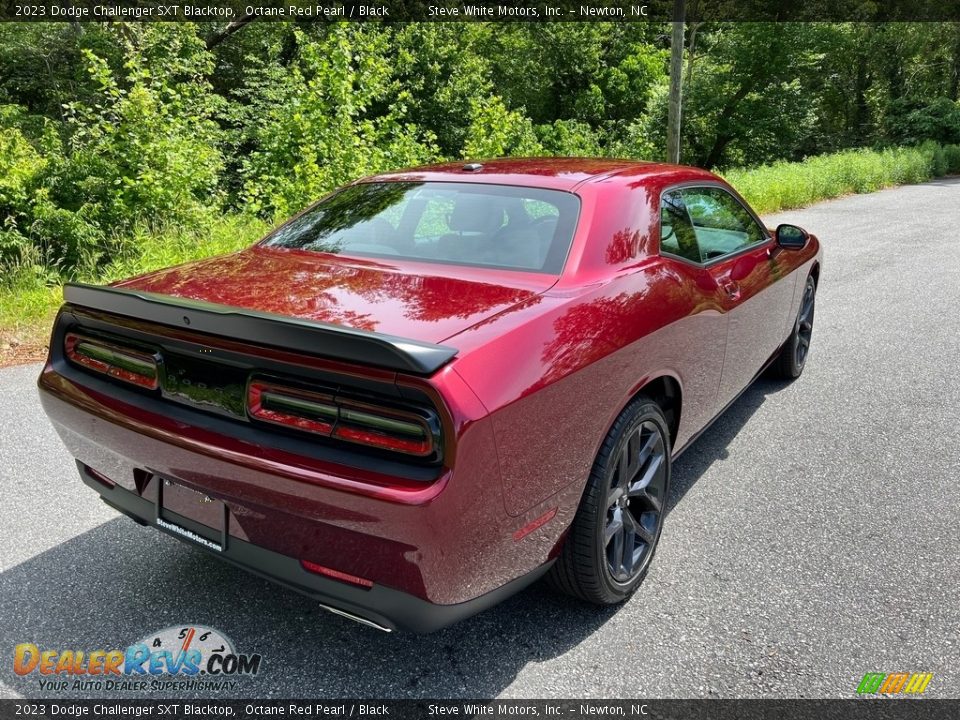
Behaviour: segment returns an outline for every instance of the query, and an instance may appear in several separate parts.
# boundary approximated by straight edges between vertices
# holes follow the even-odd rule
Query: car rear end
[[[473,382],[483,381],[488,348],[514,322],[537,313],[581,235],[581,198],[572,191],[593,172],[564,161],[499,161],[477,168],[443,167],[374,178],[346,186],[284,224],[251,249],[130,279],[109,288],[68,285],[39,383],[43,407],[77,462],[84,481],[108,503],[135,520],[318,599],[325,607],[384,629],[434,630],[478,611],[523,587],[548,570],[580,496],[577,486],[561,499],[548,499],[535,488],[526,502],[506,501],[493,421],[504,411],[484,405],[459,372],[469,360]],[[529,451],[530,422],[507,421],[495,427],[507,463]],[[142,534],[140,552],[156,552],[153,534]],[[529,378],[494,378],[517,391]],[[513,490],[536,479],[514,472]],[[474,329],[467,344],[454,345]]]
[[[450,364],[450,348],[230,308],[117,289],[69,287],[52,335],[50,356],[38,380],[43,407],[77,463],[83,481],[120,512],[247,569],[312,596],[329,609],[385,630],[431,631],[469,615],[532,581],[548,567],[548,546],[532,553],[515,542],[516,519],[505,514],[493,435],[485,409]],[[157,552],[152,534],[142,535],[140,552]]]

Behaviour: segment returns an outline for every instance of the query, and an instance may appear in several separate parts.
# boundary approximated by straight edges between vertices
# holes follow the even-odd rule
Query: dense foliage
[[[294,212],[333,187],[359,175],[446,158],[555,154],[661,158],[665,132],[669,28],[658,24],[299,24],[252,22],[231,35],[215,24],[0,24],[0,265],[30,267],[54,277],[115,263],[127,239],[146,228],[198,230],[225,213],[252,213],[269,220]],[[763,165],[852,148],[960,143],[960,24],[701,24],[687,26],[683,139],[683,161],[715,168]],[[902,169],[903,177],[936,173],[932,167]],[[782,190],[787,197],[810,191],[801,187]],[[811,169],[810,183],[830,183]]]

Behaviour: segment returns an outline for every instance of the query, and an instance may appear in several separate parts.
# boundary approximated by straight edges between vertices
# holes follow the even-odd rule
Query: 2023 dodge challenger
[[[107,287],[68,285],[39,384],[44,409],[77,462],[83,481],[124,514],[317,599],[324,607],[382,629],[435,630],[480,610],[544,575],[561,591],[603,605],[625,599],[643,579],[657,545],[666,509],[672,461],[766,368],[791,379],[803,371],[811,336],[822,251],[816,238],[791,225],[770,232],[728,184],[704,170],[653,163],[560,158],[442,165],[367,178],[338,190],[242,252],[148,274]]]

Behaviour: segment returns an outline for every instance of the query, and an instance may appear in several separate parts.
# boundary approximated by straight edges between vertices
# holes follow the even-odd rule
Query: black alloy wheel
[[[809,276],[806,280],[798,314],[793,330],[770,368],[770,375],[783,379],[791,380],[799,377],[803,370],[808,357],[813,331],[817,285],[813,277]]]
[[[634,430],[623,445],[611,480],[607,503],[607,512],[603,535],[608,572],[614,581],[621,584],[629,584],[644,571],[650,559],[661,528],[667,475],[664,439],[654,421],[646,421]]]
[[[812,278],[808,278],[798,317],[796,330],[797,340],[795,344],[795,364],[802,370],[807,357],[812,337],[815,306],[815,300],[816,286]]]
[[[622,412],[607,435],[596,460],[579,507],[559,557],[548,576],[548,581],[556,588],[570,595],[598,604],[612,604],[622,601],[632,593],[641,582],[651,563],[661,534],[670,480],[670,437],[663,411],[654,401],[641,396]]]

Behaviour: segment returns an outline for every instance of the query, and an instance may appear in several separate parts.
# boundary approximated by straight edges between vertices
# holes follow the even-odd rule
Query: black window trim
[[[753,211],[742,197],[732,188],[718,181],[704,180],[697,180],[672,184],[661,189],[658,206],[658,224],[657,243],[658,255],[683,262],[694,267],[705,269],[759,248],[771,245],[773,237],[757,214]],[[664,195],[675,190],[697,189],[695,188],[715,188],[725,192],[741,205],[748,214],[761,229],[764,239],[757,243],[749,245],[727,254],[711,259],[707,262],[697,262],[685,257],[664,250],[660,244],[662,237],[662,204]]]

